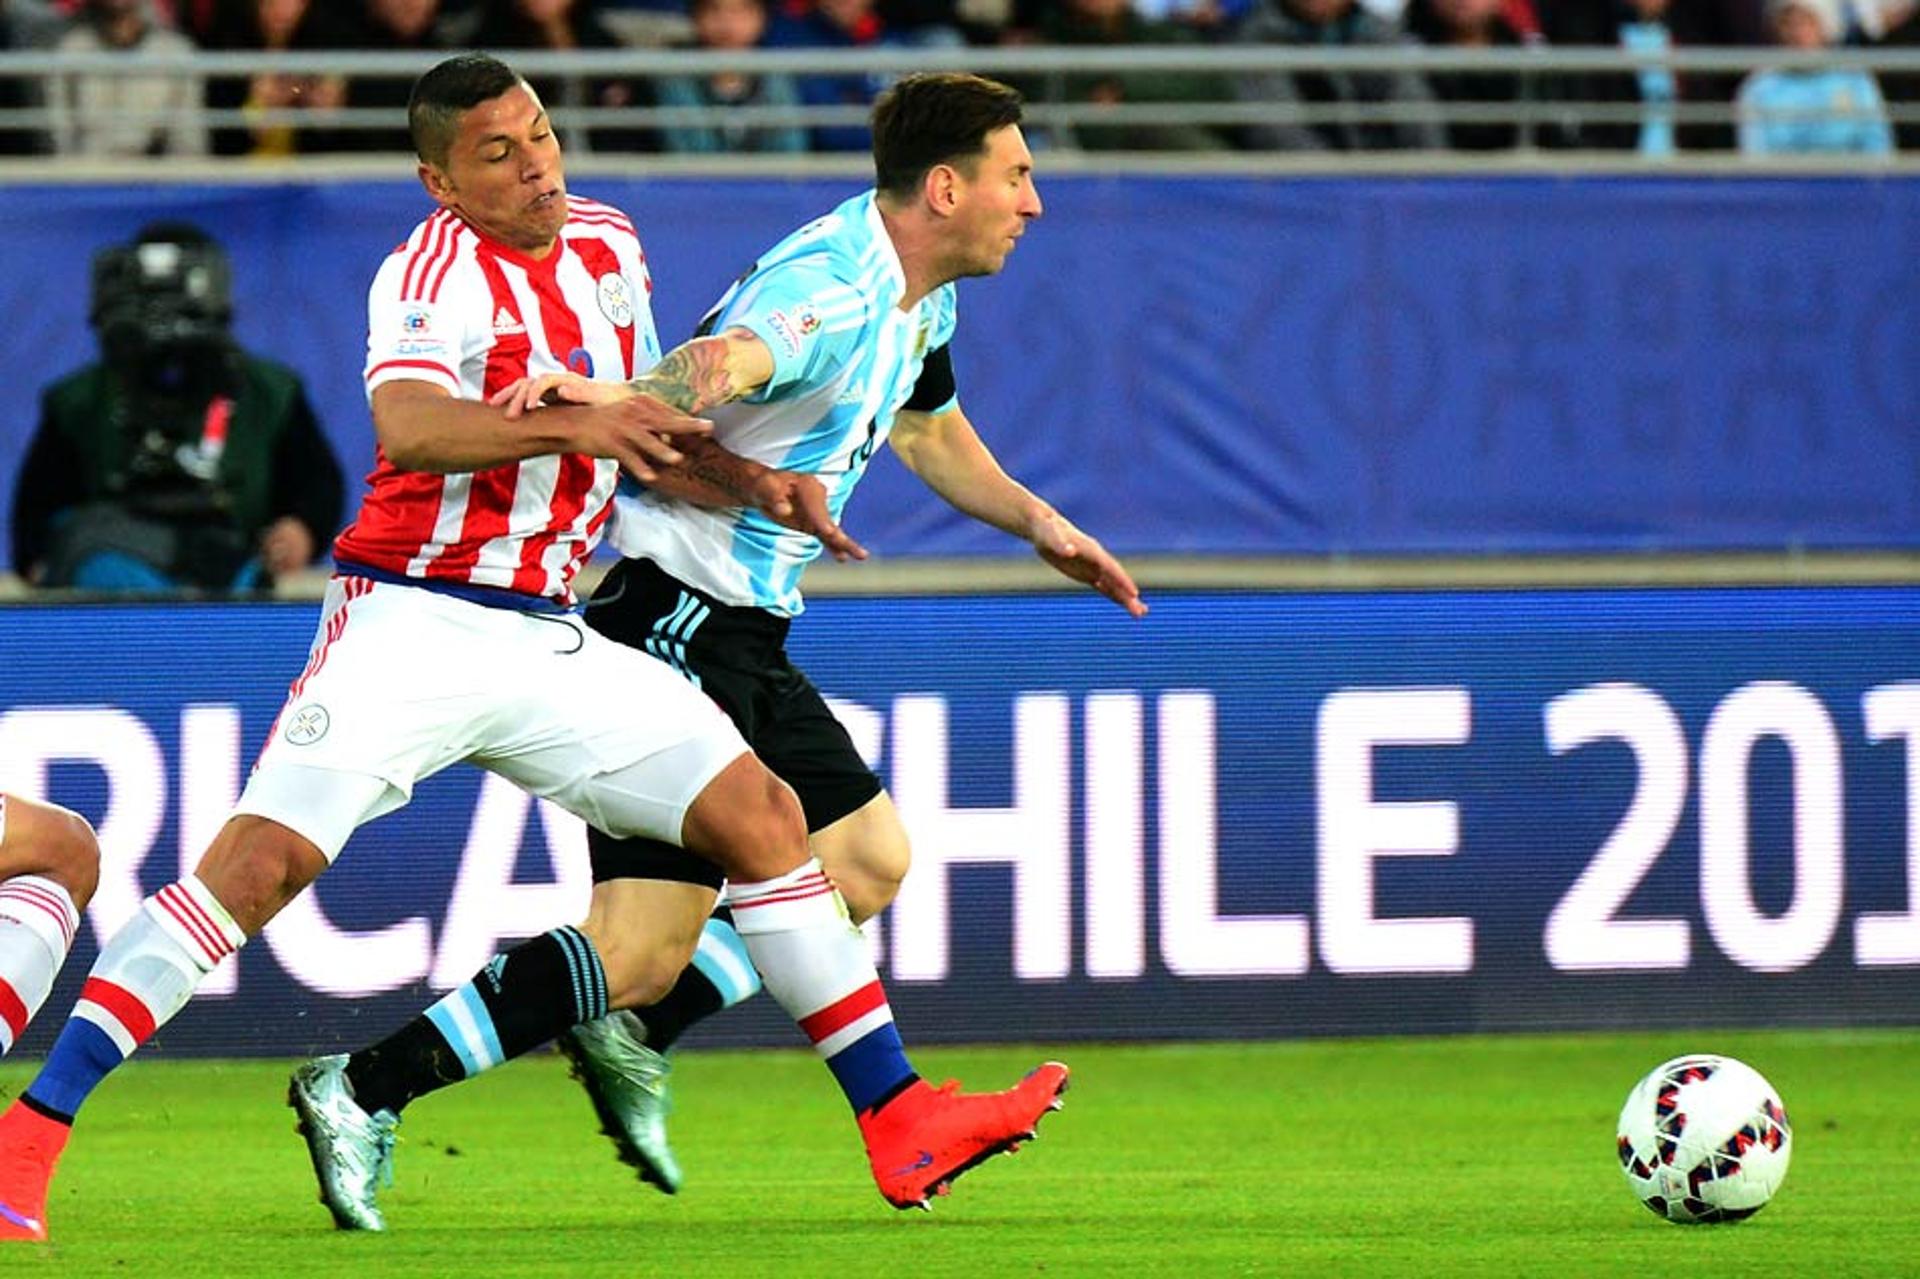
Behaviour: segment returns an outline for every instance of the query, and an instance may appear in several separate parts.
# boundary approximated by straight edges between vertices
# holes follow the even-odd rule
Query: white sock
[[[183,1007],[206,974],[247,940],[245,934],[204,884],[190,874],[145,900],[135,918],[109,941],[95,964],[73,1015],[94,1022],[113,1039],[125,1057]],[[131,996],[131,1002],[123,1002],[120,995]]]
[[[852,925],[844,903],[815,858],[792,871],[769,881],[728,884],[727,901],[733,912],[734,926],[773,997],[798,1021],[877,980],[865,937]]]
[[[0,1056],[9,1052],[45,1000],[70,948],[79,923],[78,913],[67,890],[55,880],[27,874],[0,882]]]
[[[869,955],[866,939],[850,921],[845,904],[814,858],[789,874],[754,884],[729,883],[727,895],[735,926],[768,990],[798,1024],[834,1074],[856,1114],[868,1113],[913,1078],[914,1072],[905,1055],[884,990]]]

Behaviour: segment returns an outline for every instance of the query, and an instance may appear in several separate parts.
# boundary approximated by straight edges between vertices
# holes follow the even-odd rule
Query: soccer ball
[[[1618,1159],[1633,1194],[1652,1211],[1670,1221],[1690,1224],[1738,1221],[1758,1211],[1775,1195],[1789,1168],[1792,1135],[1785,1109],[1773,1087],[1754,1069],[1729,1057],[1699,1054],[1675,1058],[1654,1068],[1630,1092],[1618,1120]]]

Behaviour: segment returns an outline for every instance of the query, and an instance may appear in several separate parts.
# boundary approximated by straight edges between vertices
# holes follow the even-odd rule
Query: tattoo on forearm
[[[695,339],[671,351],[652,370],[628,383],[636,390],[658,399],[686,413],[695,413],[739,398],[748,388],[736,388],[727,366],[727,344],[723,337]]]
[[[752,487],[754,476],[760,470],[707,438],[697,438],[682,446],[683,461],[675,470],[686,478],[708,487],[716,493],[725,495],[731,505],[752,505],[754,501]]]

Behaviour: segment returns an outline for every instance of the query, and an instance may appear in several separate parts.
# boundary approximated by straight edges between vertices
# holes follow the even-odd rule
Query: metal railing
[[[1284,156],[1252,154],[1243,142],[1247,130],[1263,127],[1512,126],[1517,132],[1504,160],[1535,163],[1548,150],[1559,160],[1606,149],[1590,140],[1595,126],[1635,127],[1655,111],[1676,129],[1718,130],[1725,151],[1741,118],[1731,87],[1752,71],[1853,69],[1914,86],[1915,101],[1891,99],[1873,116],[1893,126],[1920,126],[1920,49],[1838,49],[1811,53],[1778,49],[1687,48],[1652,54],[1600,47],[1452,48],[1409,44],[1361,49],[1249,45],[768,50],[746,55],[642,48],[578,52],[512,51],[504,54],[520,72],[540,81],[647,81],[735,72],[797,76],[869,77],[873,84],[913,70],[971,70],[1013,81],[1029,92],[1028,133],[1056,152],[1071,154],[1082,129],[1103,131],[1102,150],[1125,152],[1128,134],[1171,126],[1214,131],[1221,154],[1210,156],[1212,165],[1287,160]],[[184,80],[199,94],[210,81],[242,81],[260,74],[409,81],[444,55],[365,52],[140,54],[0,52],[0,82],[23,82],[36,91],[33,105],[0,109],[0,134],[52,134],[70,115],[48,103],[84,78]],[[864,123],[864,105],[693,107],[646,105],[619,107],[555,104],[555,121],[572,136],[603,129],[652,133],[683,128],[835,128]],[[1260,76],[1508,77],[1512,92],[1496,100],[1364,98],[1328,102],[1264,100],[1248,87]],[[212,131],[325,130],[335,134],[395,133],[404,123],[395,109],[348,106],[335,109],[196,107],[194,126]],[[1075,101],[1074,84],[1091,79],[1167,74],[1190,76],[1208,95],[1191,101]],[[1668,72],[1685,84],[1718,81],[1722,91],[1653,106],[1595,93],[1601,81]],[[115,117],[122,124],[157,125],[174,116],[170,109],[127,107]],[[1806,158],[1805,163],[1884,166],[1887,159],[1863,156]],[[1409,151],[1358,158],[1402,164]],[[41,170],[59,170],[59,156],[26,162]],[[1614,149],[1615,163],[1646,163]],[[1502,156],[1479,154],[1475,164],[1500,163]],[[791,156],[757,161],[791,168]]]

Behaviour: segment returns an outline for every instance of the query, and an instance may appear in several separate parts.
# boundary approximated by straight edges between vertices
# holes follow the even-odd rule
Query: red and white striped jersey
[[[391,380],[424,380],[466,399],[484,399],[520,377],[567,370],[605,380],[628,380],[660,359],[645,257],[631,222],[612,206],[569,195],[570,212],[556,249],[540,262],[488,239],[445,208],[425,219],[378,270],[370,294],[366,393]],[[575,454],[541,456],[476,473],[439,475],[399,470],[380,452],[357,518],[335,539],[335,559],[410,578],[500,589],[572,603],[571,581],[601,535],[619,473],[614,462]]]

